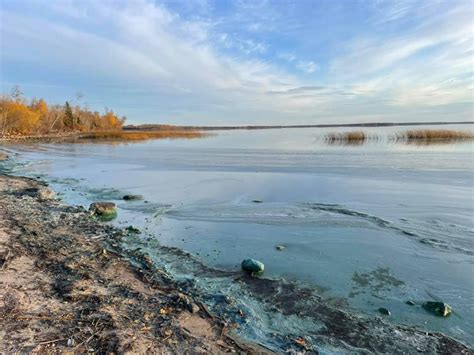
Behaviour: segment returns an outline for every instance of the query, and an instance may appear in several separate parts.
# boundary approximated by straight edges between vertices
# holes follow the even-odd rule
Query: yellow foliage
[[[88,132],[101,131],[114,131],[121,130],[125,118],[119,119],[112,111],[108,111],[103,115],[97,112],[93,112],[84,107],[76,106],[73,111],[69,104],[63,105],[48,105],[44,99],[33,100],[28,104],[26,100],[21,97],[21,93],[15,93],[15,95],[6,95],[0,96],[0,136],[11,135],[34,135],[47,134],[72,131]]]
[[[116,117],[112,111],[108,111],[104,116],[105,125],[110,129],[117,129],[121,127],[121,123],[119,119]]]
[[[22,103],[17,101],[2,101],[1,106],[2,115],[1,125],[2,133],[30,134],[34,132],[37,125],[40,117],[39,113],[32,110],[29,107]]]
[[[37,112],[41,115],[45,115],[48,111],[48,108],[47,104],[44,99],[41,98],[36,104],[32,105],[32,109]]]

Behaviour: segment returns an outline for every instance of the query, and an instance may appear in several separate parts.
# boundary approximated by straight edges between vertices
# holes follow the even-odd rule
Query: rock
[[[6,153],[0,152],[0,161],[3,161],[8,159],[8,155]]]
[[[263,201],[261,200],[252,200],[253,203],[263,203]]]
[[[45,187],[41,187],[37,188],[38,187],[34,187],[30,188],[27,188],[22,190],[18,192],[19,195],[24,196],[36,197],[40,200],[48,200],[54,198],[55,195],[53,191]]]
[[[428,301],[423,304],[422,307],[429,312],[435,315],[445,317],[449,316],[452,312],[452,307],[447,304],[443,302],[438,302]]]
[[[281,251],[285,249],[286,247],[282,245],[277,245],[275,248],[279,251]]]
[[[261,262],[257,260],[253,259],[245,259],[244,261],[243,259],[241,266],[243,270],[253,273],[260,273],[264,271],[264,264]]]
[[[184,302],[188,303],[189,301],[188,302],[188,297],[184,294],[180,292],[178,292],[174,297],[174,299],[178,302]]]
[[[379,313],[380,313],[384,315],[390,316],[391,314],[391,313],[388,309],[384,308],[380,308],[378,309]]]
[[[38,196],[40,200],[49,200],[54,198],[55,196],[55,192],[47,188],[40,188],[38,192]]]
[[[406,304],[412,306],[416,305],[416,303],[414,301],[410,300],[409,300],[405,302]]]
[[[95,202],[90,205],[89,210],[92,214],[97,216],[104,220],[109,220],[115,218],[117,214],[116,206],[114,203],[110,202]]]
[[[142,200],[143,198],[143,196],[142,195],[138,195],[128,194],[129,195],[125,195],[121,198],[126,201]]]
[[[188,310],[192,313],[196,313],[199,312],[200,309],[198,305],[192,302],[186,305]]]
[[[129,226],[125,228],[127,232],[136,234],[140,234],[142,232],[139,229],[134,227],[130,225],[131,226]]]

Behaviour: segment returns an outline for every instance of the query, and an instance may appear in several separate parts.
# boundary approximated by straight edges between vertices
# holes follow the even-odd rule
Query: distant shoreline
[[[183,130],[211,131],[218,130],[254,130],[271,129],[316,128],[323,128],[368,127],[381,127],[404,126],[435,125],[470,125],[474,124],[474,121],[459,121],[457,122],[387,122],[365,123],[339,124],[320,124],[298,125],[261,125],[233,126],[175,126],[156,124],[129,125],[123,126],[122,130],[164,130],[164,129],[168,130],[172,129]]]

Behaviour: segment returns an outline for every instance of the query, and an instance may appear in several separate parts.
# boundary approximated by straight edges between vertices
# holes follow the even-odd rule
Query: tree
[[[32,110],[27,106],[20,102],[9,100],[2,100],[1,105],[1,118],[2,134],[30,134],[35,132],[40,116],[38,113]]]
[[[43,116],[48,112],[48,108],[47,104],[44,99],[41,98],[41,99],[37,101],[35,100],[32,101],[31,105],[30,105],[33,110],[37,112],[42,116]]]
[[[74,128],[74,115],[72,111],[72,109],[68,101],[65,102],[64,113],[64,125],[69,128]]]
[[[10,95],[13,100],[19,102],[21,101],[23,94],[19,86],[18,85],[14,85],[12,89]]]
[[[104,124],[106,129],[119,129],[121,126],[121,122],[113,112],[114,111],[108,111],[103,117]]]
[[[66,101],[64,105],[48,105],[44,99],[34,99],[29,102],[23,98],[19,88],[15,87],[10,94],[6,94],[0,95],[0,136],[6,135],[45,134],[64,131],[97,131],[120,130],[125,120],[125,116],[119,118],[112,110],[107,110],[103,115],[98,112],[91,111],[84,105],[77,105],[72,107],[69,101]]]

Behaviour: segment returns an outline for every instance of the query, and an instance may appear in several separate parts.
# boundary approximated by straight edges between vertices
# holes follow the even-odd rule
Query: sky
[[[102,112],[106,107],[128,117],[128,123],[158,123],[204,125],[345,123],[362,122],[460,121],[474,119],[474,0],[396,0],[181,0],[0,0],[0,83],[3,94],[18,84],[26,97],[44,97],[48,102],[61,103],[68,100]]]

